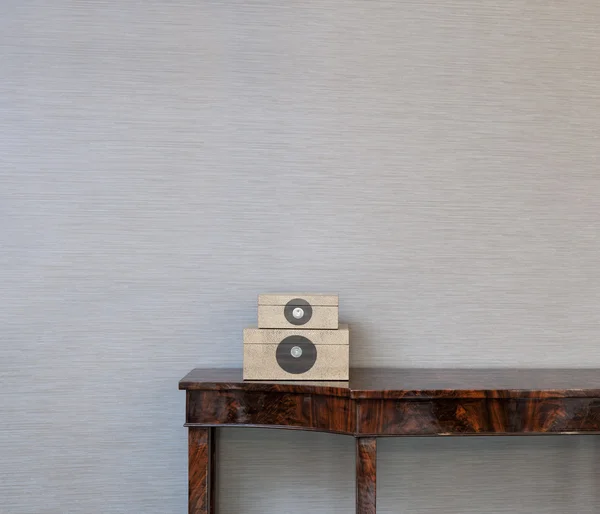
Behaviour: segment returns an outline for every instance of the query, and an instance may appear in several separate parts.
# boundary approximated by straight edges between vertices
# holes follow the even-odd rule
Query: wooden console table
[[[348,435],[356,438],[356,514],[376,514],[376,438],[383,436],[441,436],[553,434],[600,434],[600,370],[513,370],[351,369],[350,382],[243,382],[241,369],[195,369],[179,382],[179,388],[186,391],[186,425],[189,429],[189,514],[216,514],[215,468],[216,464],[216,428],[231,426],[261,427],[320,431]]]

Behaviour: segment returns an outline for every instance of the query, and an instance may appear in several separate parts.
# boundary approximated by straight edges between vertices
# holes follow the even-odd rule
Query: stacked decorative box
[[[244,355],[243,380],[349,380],[349,325],[338,325],[339,295],[299,294],[263,294],[258,296],[258,327],[244,328]]]

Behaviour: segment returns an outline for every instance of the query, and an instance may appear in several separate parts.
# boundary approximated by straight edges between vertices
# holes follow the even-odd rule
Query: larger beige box
[[[321,329],[336,330],[339,324],[338,317],[339,304],[338,295],[326,295],[295,293],[297,294],[261,294],[258,298],[258,327],[267,329],[272,328],[284,328]]]
[[[272,329],[248,328],[244,330],[244,343],[243,376],[244,380],[349,380],[349,326],[341,324],[337,330],[285,329]]]

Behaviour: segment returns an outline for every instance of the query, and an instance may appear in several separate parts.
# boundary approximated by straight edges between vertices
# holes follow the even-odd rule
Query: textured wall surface
[[[101,513],[158,514],[186,512],[186,435],[183,424],[184,397],[176,383],[192,366],[241,366],[243,327],[255,322],[257,293],[292,290],[340,292],[342,320],[352,324],[351,359],[353,366],[531,366],[600,367],[600,205],[599,139],[600,133],[600,5],[596,0],[308,1],[196,1],[5,0],[0,3],[0,510],[2,514]],[[600,512],[598,439],[558,437],[460,440],[431,439],[387,440],[380,442],[379,506],[382,513],[564,514]],[[225,429],[221,457],[222,514],[346,514],[353,511],[353,440],[328,435]]]

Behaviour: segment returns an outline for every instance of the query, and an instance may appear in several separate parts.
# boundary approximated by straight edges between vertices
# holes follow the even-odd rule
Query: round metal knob
[[[304,315],[304,311],[302,308],[298,307],[294,308],[292,313],[293,317],[297,319],[301,319]]]
[[[302,353],[303,353],[301,348],[297,346],[294,346],[291,350],[291,354],[294,358],[298,358],[301,357]]]

